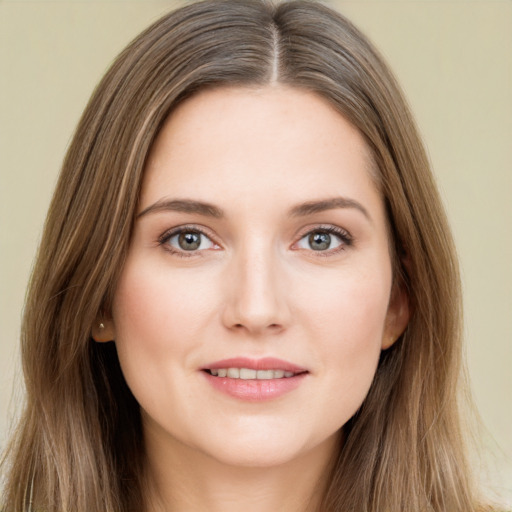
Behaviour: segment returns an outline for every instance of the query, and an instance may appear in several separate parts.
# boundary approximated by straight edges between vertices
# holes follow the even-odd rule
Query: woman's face
[[[381,350],[389,346],[401,333],[407,321],[407,304],[403,293],[392,291],[392,276],[385,210],[381,195],[371,179],[372,160],[360,134],[318,95],[291,88],[271,86],[259,89],[227,88],[204,92],[183,103],[167,120],[149,156],[130,250],[115,295],[111,325],[125,379],[142,408],[143,426],[152,446],[191,450],[224,463],[247,466],[277,465],[315,450],[324,450],[336,441],[339,430],[361,405],[372,382]]]

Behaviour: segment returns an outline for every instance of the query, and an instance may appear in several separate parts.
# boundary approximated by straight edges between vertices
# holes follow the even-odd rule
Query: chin
[[[210,456],[219,462],[225,465],[243,468],[269,468],[284,465],[303,455],[302,450],[292,447],[280,447],[259,445],[254,447],[240,446],[232,446],[217,453],[210,452]]]
[[[328,437],[312,438],[306,435],[294,436],[289,428],[281,435],[276,435],[276,431],[264,435],[260,430],[260,435],[255,437],[253,431],[251,436],[232,436],[230,441],[225,439],[200,448],[203,453],[221,463],[230,466],[248,468],[268,468],[281,466],[313,456],[322,452],[333,453],[338,437],[338,432]]]

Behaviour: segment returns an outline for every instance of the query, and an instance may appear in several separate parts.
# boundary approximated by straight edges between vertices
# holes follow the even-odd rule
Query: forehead
[[[226,194],[218,199],[233,200],[242,196],[247,200],[259,194],[268,200],[299,201],[337,195],[368,193],[380,196],[371,176],[373,172],[370,152],[361,134],[335,110],[326,100],[311,92],[284,86],[268,86],[261,88],[221,88],[202,92],[182,103],[167,119],[152,148],[148,160],[141,199],[142,207],[166,194],[188,196],[209,201],[213,193],[221,189]]]

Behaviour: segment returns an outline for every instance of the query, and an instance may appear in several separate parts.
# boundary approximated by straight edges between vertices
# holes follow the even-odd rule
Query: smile
[[[238,400],[253,402],[259,402],[276,399],[286,395],[301,386],[307,379],[311,371],[288,361],[272,357],[266,357],[258,359],[243,357],[236,357],[209,363],[201,368],[206,381],[213,389]]]
[[[211,369],[207,370],[212,376],[225,377],[233,379],[254,380],[267,380],[287,378],[293,377],[296,373],[279,369],[276,370],[268,369],[257,370],[248,368],[220,368],[216,369]]]

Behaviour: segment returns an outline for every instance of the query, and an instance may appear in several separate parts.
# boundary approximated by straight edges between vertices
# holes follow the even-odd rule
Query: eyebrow
[[[217,218],[223,218],[225,215],[222,209],[209,203],[194,200],[184,199],[162,199],[149,206],[137,215],[137,219],[150,213],[166,211],[170,211],[199,214],[203,216]],[[353,199],[342,197],[335,197],[322,200],[304,202],[293,207],[289,212],[290,216],[295,217],[301,217],[311,215],[338,208],[352,208],[359,211],[370,221],[372,221],[371,217],[366,209],[363,205]]]
[[[174,200],[170,199],[162,199],[149,206],[137,215],[137,219],[150,213],[166,211],[172,211],[197,214],[209,217],[220,218],[224,217],[224,212],[220,208],[209,203],[185,199]]]
[[[366,208],[361,204],[353,199],[342,197],[335,197],[322,200],[306,202],[293,207],[290,211],[291,216],[298,217],[310,215],[338,208],[352,208],[360,211],[371,223],[372,219]]]

